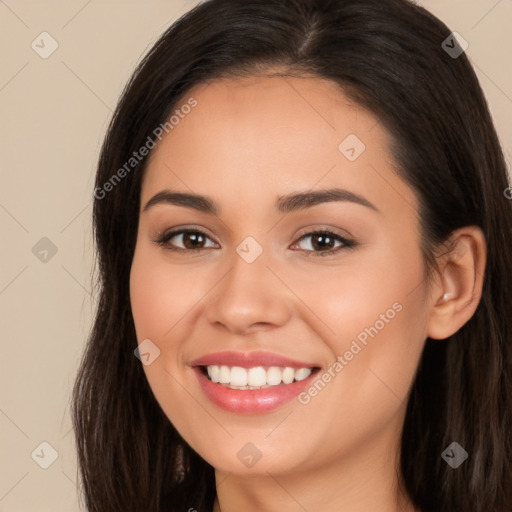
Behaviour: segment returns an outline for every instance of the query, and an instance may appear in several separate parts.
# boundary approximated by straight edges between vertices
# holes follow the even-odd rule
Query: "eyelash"
[[[345,238],[329,230],[316,230],[302,234],[294,245],[306,238],[317,235],[325,235],[343,244],[336,248],[323,251],[307,250],[302,250],[307,257],[314,256],[319,256],[321,257],[335,254],[336,253],[343,249],[349,249],[355,247],[357,244],[353,241]],[[199,234],[207,238],[211,238],[205,233],[196,229],[178,229],[166,233],[160,238],[154,241],[159,245],[165,249],[170,251],[183,253],[190,252],[194,253],[202,250],[209,249],[203,247],[191,249],[186,249],[170,245],[168,241],[177,235],[184,234]]]

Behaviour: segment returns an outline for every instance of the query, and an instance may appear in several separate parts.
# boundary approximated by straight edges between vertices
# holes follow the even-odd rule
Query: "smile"
[[[309,386],[319,373],[321,364],[292,359],[282,355],[265,352],[240,352],[226,351],[205,355],[189,363],[196,376],[201,390],[208,401],[226,411],[234,413],[255,414],[269,412],[289,403]]]
[[[272,366],[267,368],[260,366],[245,368],[238,366],[214,365],[210,365],[202,368],[211,382],[220,384],[231,389],[246,390],[250,390],[265,389],[274,386],[278,386],[282,384],[288,385],[294,382],[299,382],[305,379],[311,375],[313,368],[300,368]]]

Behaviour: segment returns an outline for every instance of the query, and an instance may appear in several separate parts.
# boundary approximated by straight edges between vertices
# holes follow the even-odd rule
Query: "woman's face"
[[[138,342],[144,342],[145,373],[156,398],[168,418],[192,448],[217,469],[231,473],[276,474],[313,469],[345,461],[355,455],[376,467],[387,462],[398,446],[409,391],[427,334],[428,301],[415,194],[394,172],[387,134],[376,117],[350,102],[334,83],[316,78],[273,78],[216,81],[190,89],[181,105],[194,104],[193,108],[184,108],[153,152],[143,181],[139,229],[131,273],[131,301]],[[259,389],[238,389],[246,384]],[[205,377],[208,365],[212,380]]]

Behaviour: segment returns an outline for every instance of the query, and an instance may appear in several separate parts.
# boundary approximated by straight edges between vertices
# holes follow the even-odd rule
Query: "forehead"
[[[364,133],[374,128],[378,124],[375,116],[351,100],[335,82],[321,78],[308,76],[298,77],[277,76],[273,77],[256,76],[215,80],[195,86],[186,93],[178,103],[178,107],[193,97],[198,103],[193,112],[180,122],[181,130],[173,129],[174,135],[188,128],[196,132],[209,132],[210,136],[228,136],[232,139],[247,142],[256,147],[259,141],[273,141],[276,146],[274,136],[279,135],[279,141],[286,140],[288,134],[292,135],[295,142],[301,135],[307,140],[313,137],[323,140],[322,149],[326,149],[347,131]],[[377,129],[372,138],[374,142],[385,137],[384,131]],[[248,139],[244,137],[257,134],[260,139]],[[177,136],[173,141],[178,142]]]
[[[223,79],[197,85],[186,92],[176,106],[174,112],[191,100],[197,102],[193,109],[184,109],[179,120],[156,147],[147,166],[142,192],[143,200],[165,187],[183,190],[187,189],[216,196],[221,201],[242,197],[251,200],[268,195],[274,196],[317,187],[341,186],[356,189],[358,193],[373,195],[372,188],[377,187],[384,193],[383,186],[391,180],[400,180],[393,171],[394,163],[389,151],[389,136],[375,116],[348,98],[339,85],[331,81],[315,77],[281,77],[250,77],[239,79]],[[388,192],[396,197],[397,187],[403,189],[402,194],[412,194],[404,183],[395,183]]]

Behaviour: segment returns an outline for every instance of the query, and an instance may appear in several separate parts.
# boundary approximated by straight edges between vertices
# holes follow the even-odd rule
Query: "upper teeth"
[[[303,368],[297,369],[290,367],[281,367],[273,366],[266,369],[261,366],[246,368],[235,366],[231,367],[223,365],[211,365],[206,367],[208,375],[212,381],[216,383],[225,384],[234,389],[258,389],[262,387],[276,386],[282,382],[288,384],[305,379],[310,375],[312,370],[309,368]]]

